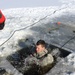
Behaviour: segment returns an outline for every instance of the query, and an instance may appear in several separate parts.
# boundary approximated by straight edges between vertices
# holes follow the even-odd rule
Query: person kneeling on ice
[[[46,70],[50,70],[52,65],[54,61],[54,59],[52,55],[50,54],[46,48],[46,44],[44,40],[39,40],[38,42],[37,40],[35,52],[33,53],[31,54],[33,55],[31,55],[25,59],[25,65],[29,64],[27,65],[32,65],[31,69],[33,71],[31,72],[31,73],[35,70],[38,69],[39,69],[38,66],[40,67],[40,70],[44,72],[46,72]],[[33,70],[32,69],[34,68],[34,70]],[[28,64],[26,64],[26,63],[27,63]],[[34,66],[35,65],[37,66]],[[36,67],[37,68],[35,68],[35,67]],[[39,72],[40,72],[41,71],[39,71]],[[37,70],[37,71],[38,71],[38,70]]]
[[[6,18],[5,17],[1,11],[0,9],[0,29],[1,31],[4,27]]]

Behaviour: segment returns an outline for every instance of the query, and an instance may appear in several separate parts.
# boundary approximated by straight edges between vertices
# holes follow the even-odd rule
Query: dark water
[[[7,72],[6,71],[4,68],[0,67],[0,75],[2,75]]]

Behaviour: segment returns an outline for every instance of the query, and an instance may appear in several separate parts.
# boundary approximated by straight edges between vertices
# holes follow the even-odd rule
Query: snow
[[[36,27],[39,26],[44,28],[46,26],[44,25],[49,23],[53,24],[59,21],[60,22],[64,24],[65,25],[72,26],[70,27],[75,27],[75,8],[74,6],[70,7],[66,7],[68,6],[64,7],[46,7],[30,8],[20,8],[4,9],[3,12],[5,14],[6,18],[5,26],[3,30],[0,31],[0,57],[5,57],[21,49],[26,45],[25,42],[26,39],[31,37],[32,39],[32,36],[36,36],[33,38],[36,40],[31,39],[35,42],[40,38],[42,38],[42,36],[45,40],[50,41],[46,36],[47,35],[39,36],[41,34],[39,34],[41,30],[41,33],[46,34],[44,33],[43,33],[41,29],[37,32],[37,31]],[[73,53],[66,57],[67,60],[64,59],[64,60],[63,64],[68,65],[74,68],[75,70],[75,53]],[[73,71],[69,74],[65,71],[64,73],[63,71],[63,75],[75,75],[75,72]],[[60,37],[60,32],[58,32],[60,31],[56,32],[57,33],[50,36],[54,36],[59,35]],[[43,30],[47,32],[49,30]],[[59,40],[60,42],[60,39],[56,40],[58,41]],[[52,37],[51,39],[53,39]],[[61,42],[60,44],[62,44]],[[35,39],[36,38],[38,39]]]
[[[64,58],[55,65],[53,69],[52,67],[52,70],[48,73],[45,75],[75,75],[75,60],[74,62],[75,58],[75,53],[73,53],[69,54],[66,58]]]
[[[6,24],[4,30],[1,31],[0,33],[1,36],[0,36],[0,38],[3,38],[3,40],[1,39],[2,42],[0,42],[1,45],[10,34],[12,34],[15,30],[18,30],[26,27],[31,25],[37,22],[42,18],[46,17],[48,15],[54,12],[53,11],[54,11],[54,9],[56,9],[56,8],[51,8],[50,6],[49,8],[17,8],[17,9],[14,8],[14,9],[7,9],[7,10],[3,10],[3,12],[5,15],[6,16]],[[7,34],[6,36],[5,34]],[[49,9],[51,9],[49,10]],[[18,19],[16,20],[16,19]],[[10,28],[12,28],[10,29]],[[6,32],[8,32],[6,33]],[[42,10],[42,11],[41,10]],[[19,21],[18,21],[19,20]],[[4,36],[5,35],[5,36]]]
[[[67,64],[70,65],[75,68],[75,60],[74,62],[75,58],[75,53],[70,54],[67,58]]]

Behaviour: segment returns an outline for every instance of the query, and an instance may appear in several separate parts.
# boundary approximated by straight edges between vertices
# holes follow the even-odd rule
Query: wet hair
[[[45,47],[46,44],[44,40],[40,40],[38,41],[37,41],[36,45],[41,45]]]

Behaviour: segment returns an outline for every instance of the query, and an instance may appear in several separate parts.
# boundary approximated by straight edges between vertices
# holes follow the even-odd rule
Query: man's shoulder
[[[40,63],[42,67],[43,66],[47,66],[48,64],[52,64],[54,61],[54,59],[52,55],[50,54],[47,55],[47,56],[42,59]]]
[[[43,50],[46,52],[44,53],[48,53],[48,50],[47,49]]]

